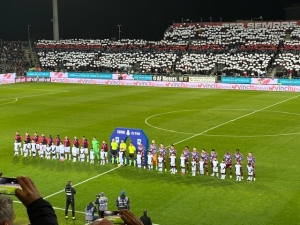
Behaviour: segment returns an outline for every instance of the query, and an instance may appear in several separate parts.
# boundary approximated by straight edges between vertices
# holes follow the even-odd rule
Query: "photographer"
[[[93,202],[90,202],[85,209],[85,219],[87,223],[89,223],[97,219],[98,217],[93,214],[97,211],[96,206]]]
[[[65,218],[68,219],[68,211],[70,204],[72,208],[72,219],[74,220],[76,219],[75,214],[75,204],[74,195],[76,194],[76,190],[72,187],[72,182],[70,181],[68,181],[66,187],[65,186],[66,198],[66,203],[65,214]]]
[[[108,198],[106,197],[105,196],[103,192],[100,193],[100,194],[95,197],[97,197],[95,201],[95,204],[98,205],[98,212],[99,218],[104,218],[104,211],[108,210]]]

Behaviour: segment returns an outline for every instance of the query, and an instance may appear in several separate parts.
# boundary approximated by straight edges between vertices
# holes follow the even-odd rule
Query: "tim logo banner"
[[[131,128],[123,128],[119,127],[114,130],[110,137],[110,143],[112,139],[115,139],[119,144],[123,139],[125,143],[127,139],[130,138],[133,144],[136,148],[136,150],[140,141],[144,146],[146,149],[146,156],[148,153],[149,141],[147,136],[146,135],[143,130],[139,129]]]

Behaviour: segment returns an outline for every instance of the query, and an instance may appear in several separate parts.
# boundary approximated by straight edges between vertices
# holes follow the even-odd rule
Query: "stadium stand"
[[[20,75],[24,74],[24,71],[29,67],[29,63],[25,60],[25,54],[23,48],[24,45],[26,45],[26,42],[14,41],[4,41],[0,40],[0,73],[5,73],[16,72]]]
[[[123,39],[119,41],[108,40],[72,39],[56,41],[48,40],[40,40],[36,43],[36,47],[41,65],[44,70],[92,71],[111,72],[117,71],[125,72],[181,74],[224,75],[261,77],[270,76],[270,71],[274,73],[278,70],[277,76],[282,76],[283,71],[290,73],[295,76],[299,75],[300,64],[298,55],[300,48],[299,40],[300,34],[300,26],[296,25],[292,26],[250,28],[238,26],[220,25],[206,23],[202,24],[174,24],[165,31],[164,39],[157,42],[142,40],[135,40]]]

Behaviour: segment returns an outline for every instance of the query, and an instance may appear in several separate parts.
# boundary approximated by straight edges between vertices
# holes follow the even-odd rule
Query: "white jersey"
[[[214,173],[218,172],[218,161],[217,160],[213,160],[212,165],[213,163],[213,172],[216,172]]]
[[[148,165],[152,165],[152,161],[153,155],[152,154],[148,154],[147,157],[148,155],[147,160]]]
[[[15,142],[14,145],[14,151],[17,152],[18,152],[18,151],[20,144],[20,143]]]
[[[163,157],[159,156],[158,159],[158,167],[161,168],[162,168],[163,164]]]
[[[170,158],[170,165],[171,167],[175,167],[175,163],[176,157],[175,155],[171,155]]]
[[[247,165],[248,175],[251,176],[253,175],[253,167],[250,165],[251,166]]]
[[[192,161],[191,164],[192,171],[196,171],[196,161]]]
[[[32,152],[36,152],[36,145],[33,141],[33,143],[31,143],[31,148]]]
[[[141,154],[137,154],[137,160],[136,158],[137,164],[137,165],[141,165],[141,163],[142,159],[141,161],[142,155]]]
[[[105,158],[105,153],[106,152],[102,151],[101,150],[100,155],[101,160],[104,160]]]
[[[241,165],[240,164],[236,164],[235,166],[236,170],[236,175],[239,176],[241,175]]]
[[[79,157],[81,162],[84,162],[85,157],[85,153],[84,149],[80,149],[80,153]]]
[[[223,174],[225,174],[226,170],[226,164],[223,162],[221,162],[220,165],[220,172]]]
[[[73,146],[72,149],[72,156],[75,157],[76,157],[77,154],[77,150],[75,146]]]
[[[95,157],[94,151],[90,151],[90,160],[93,160]]]
[[[65,148],[63,144],[60,144],[59,146],[60,154],[64,154]]]
[[[51,146],[52,155],[53,154],[55,154],[56,150],[56,145],[55,147],[54,142]]]
[[[180,158],[180,165],[181,167],[185,167],[185,158],[186,157],[182,156]]]

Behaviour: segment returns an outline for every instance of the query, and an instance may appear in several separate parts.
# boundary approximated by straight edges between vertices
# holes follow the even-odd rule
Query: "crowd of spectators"
[[[135,39],[123,39],[118,41],[106,39],[101,40],[79,39],[70,39],[57,41],[49,40],[39,40],[36,44],[41,65],[44,70],[92,71],[109,72],[113,72],[117,70],[121,72],[156,73],[163,73],[172,74],[176,73],[187,74],[206,74],[208,75],[217,74],[243,76],[257,76],[264,77],[272,66],[280,65],[287,71],[293,70],[297,72],[300,69],[297,55],[300,49],[300,26],[291,27],[263,28],[244,28],[236,26],[202,26],[199,24],[183,24],[183,25],[171,27],[165,32],[163,40],[157,42]],[[290,61],[285,57],[293,57]]]
[[[18,41],[4,41],[0,40],[0,73],[6,73],[17,72],[18,76],[24,74],[24,72],[29,66],[24,57],[24,52],[22,46],[27,44],[26,43]]]

